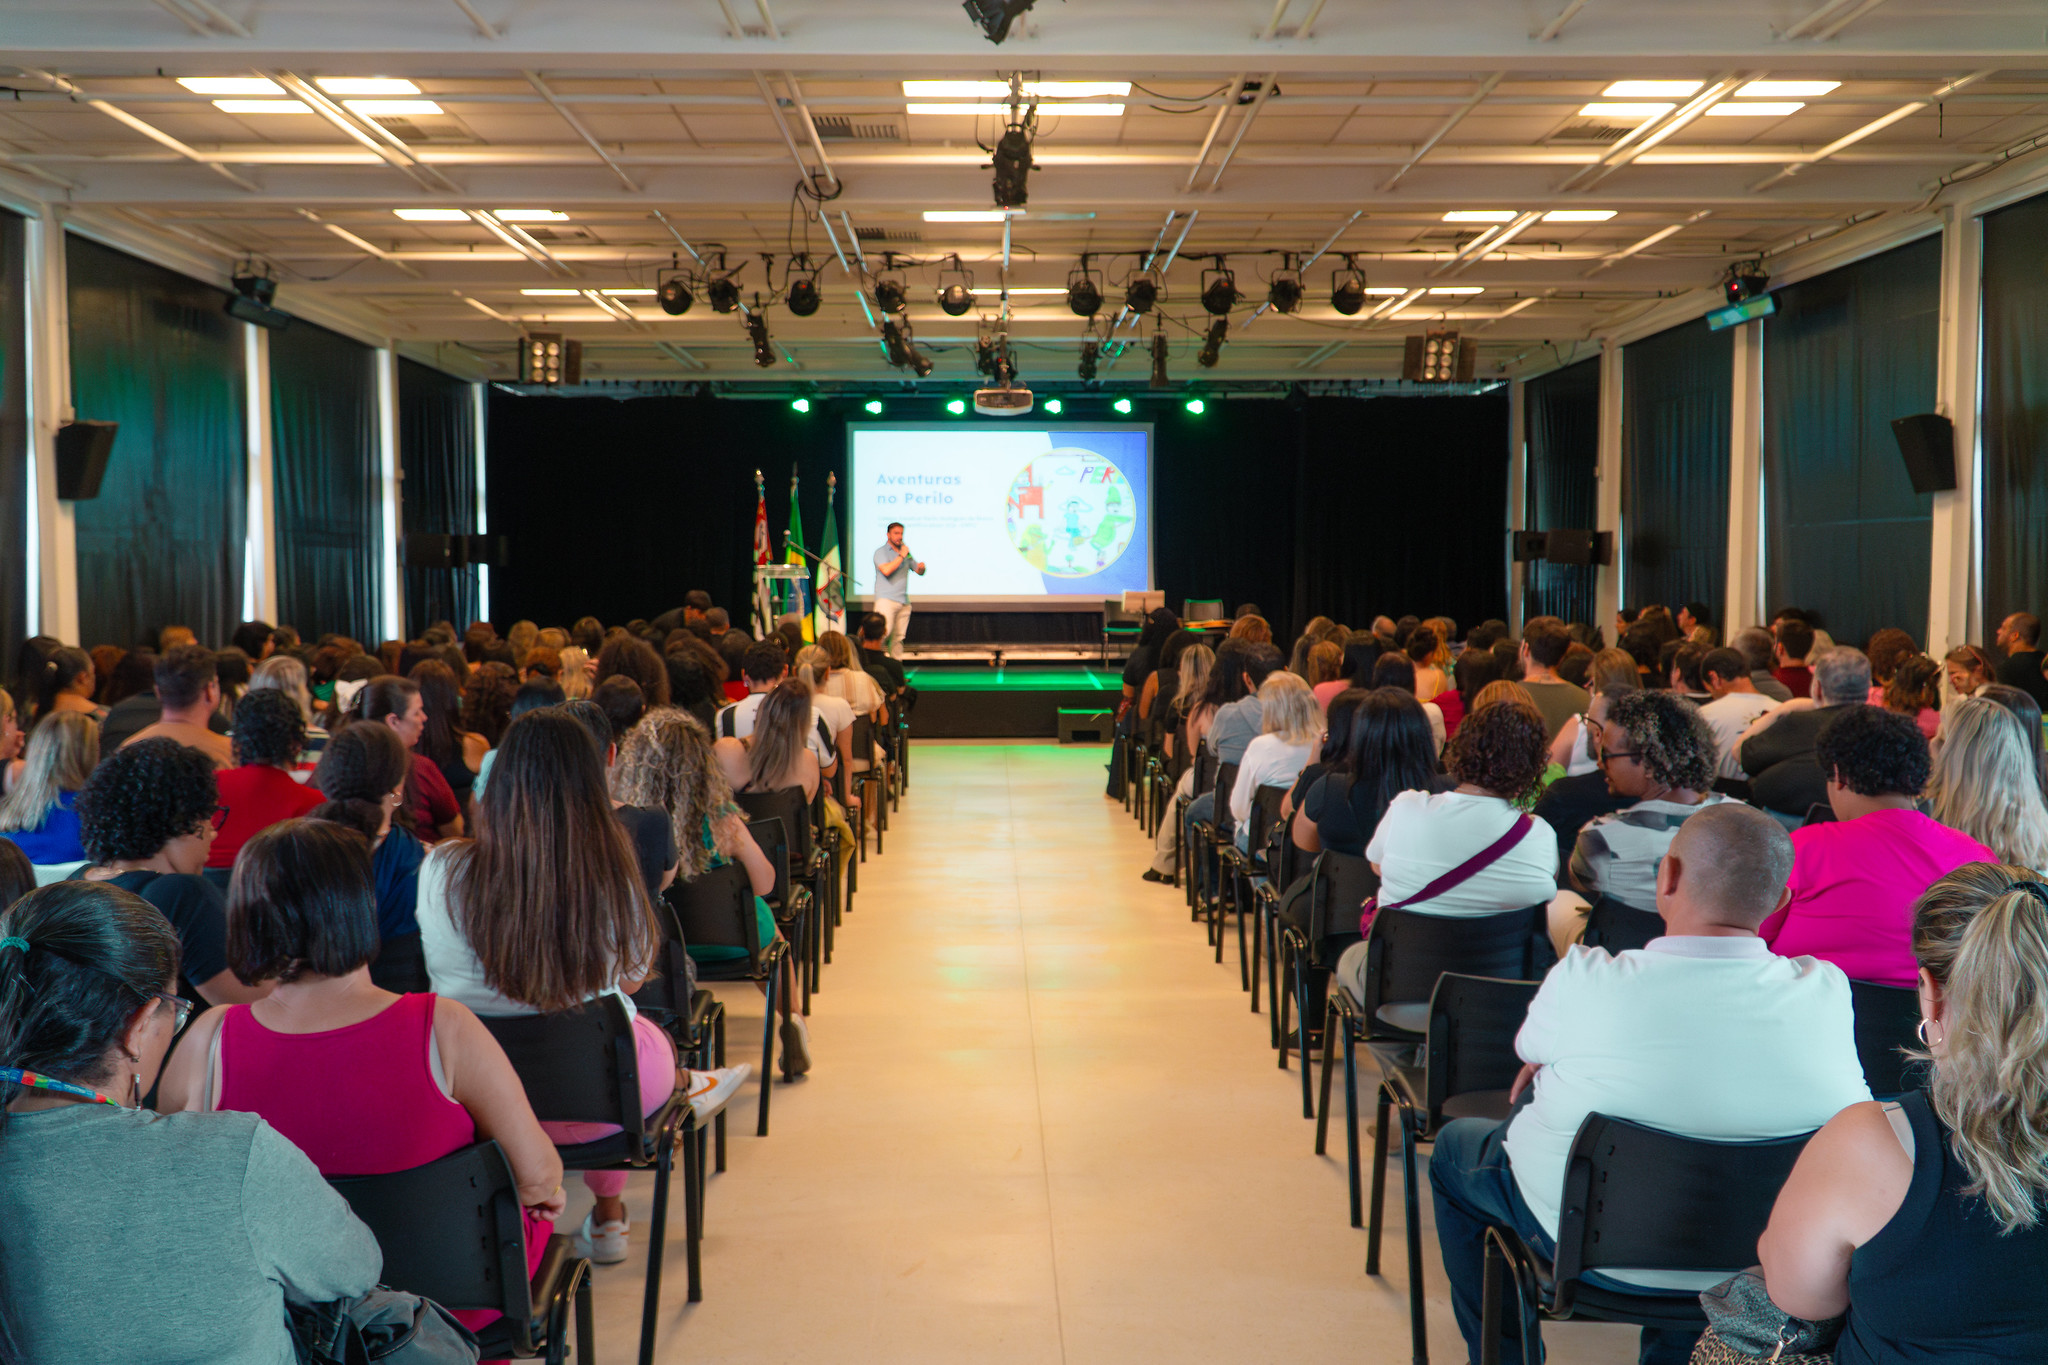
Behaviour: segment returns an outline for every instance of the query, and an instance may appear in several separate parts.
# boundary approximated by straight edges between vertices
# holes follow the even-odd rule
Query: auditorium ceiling
[[[582,342],[584,380],[901,384],[878,338],[875,280],[900,279],[914,343],[935,365],[927,387],[972,379],[976,333],[1005,327],[1025,381],[1073,380],[1084,342],[1097,344],[1103,381],[1144,381],[1155,332],[1168,336],[1174,382],[1389,380],[1400,374],[1404,336],[1445,328],[1477,340],[1479,379],[1596,350],[1599,337],[1684,297],[1705,311],[1735,265],[1779,274],[1828,242],[1880,241],[1938,212],[1945,189],[2021,163],[2048,136],[2048,9],[2030,0],[1039,0],[997,45],[951,0],[0,0],[0,197],[58,203],[79,227],[220,279],[255,272],[278,280],[277,306],[479,377],[511,379],[522,334],[555,331]],[[995,211],[989,166],[1013,76],[1037,109],[1023,208]],[[1201,296],[1227,269],[1238,293],[1214,368],[1195,359],[1214,321]],[[1069,309],[1068,284],[1085,259],[1106,300],[1091,324]],[[1143,317],[1123,306],[1127,282],[1150,266],[1163,300]],[[694,303],[670,317],[654,291],[680,269]],[[1271,306],[1270,283],[1296,270],[1302,289],[1292,312]],[[738,309],[718,312],[704,286],[720,276],[737,286]],[[797,317],[786,291],[814,277],[820,306]],[[967,284],[972,301],[955,317],[937,301],[944,285]],[[1363,287],[1351,313],[1334,307],[1334,284]],[[771,350],[765,358],[745,323],[758,310]]]

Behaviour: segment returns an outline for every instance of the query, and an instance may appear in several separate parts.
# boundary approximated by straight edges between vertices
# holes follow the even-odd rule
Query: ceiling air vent
[[[579,226],[535,226],[522,224],[522,229],[536,240],[546,242],[553,241],[562,242],[595,241],[594,235],[587,229]]]
[[[855,122],[852,118],[842,115],[814,115],[813,120],[822,141],[902,142],[903,138],[900,125],[886,122]]]
[[[1633,130],[1631,125],[1606,124],[1588,120],[1567,123],[1549,136],[1548,141],[1605,145],[1612,145]]]
[[[861,226],[856,228],[857,239],[864,244],[909,243],[920,243],[924,240],[921,230],[912,228],[886,228]]]

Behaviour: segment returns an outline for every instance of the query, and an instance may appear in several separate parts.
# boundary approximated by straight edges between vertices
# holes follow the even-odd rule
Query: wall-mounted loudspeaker
[[[57,494],[60,500],[83,500],[95,498],[98,494],[119,423],[100,421],[74,421],[62,425],[57,432],[56,451]]]
[[[1514,562],[1542,561],[1545,557],[1547,538],[1543,531],[1519,530],[1511,533],[1511,555]]]
[[[1569,528],[1551,530],[1546,533],[1543,559],[1550,563],[1577,565],[1608,565],[1612,563],[1612,533]]]
[[[1952,423],[1948,417],[1935,413],[1923,413],[1892,420],[1891,426],[1914,491],[1919,494],[1956,490],[1957,486]]]
[[[462,550],[466,537],[441,533],[409,533],[404,538],[405,567],[417,569],[446,569],[458,567],[467,562]]]

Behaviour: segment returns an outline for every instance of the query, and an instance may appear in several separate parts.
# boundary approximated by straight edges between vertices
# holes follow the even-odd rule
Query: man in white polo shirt
[[[1444,1125],[1429,1163],[1438,1233],[1456,1316],[1472,1359],[1479,1359],[1484,1240],[1488,1226],[1510,1227],[1540,1251],[1553,1255],[1563,1178],[1571,1144],[1586,1115],[1596,1112],[1688,1136],[1721,1140],[1758,1140],[1810,1132],[1850,1104],[1870,1099],[1856,1051],[1848,980],[1838,968],[1811,957],[1777,958],[1754,931],[1786,903],[1793,848],[1781,825],[1753,807],[1731,802],[1700,809],[1682,824],[1656,874],[1656,904],[1668,932],[1638,952],[1576,947],[1546,976],[1516,1041],[1524,1066],[1515,1094],[1533,1084],[1534,1100],[1504,1123],[1468,1118]],[[1742,1267],[1707,1276],[1618,1271],[1599,1278],[1609,1288],[1690,1295]],[[1696,1338],[1669,1329],[1643,1329],[1642,1365],[1685,1365]],[[1503,1319],[1503,1359],[1521,1359],[1521,1333],[1537,1331],[1533,1313],[1524,1325],[1511,1309]]]
[[[741,671],[750,695],[715,715],[715,732],[720,737],[744,739],[752,734],[755,718],[763,699],[788,673],[788,662],[780,646],[772,641],[760,641],[748,648],[741,661]],[[811,725],[806,744],[817,758],[822,774],[829,780],[838,759],[832,729],[813,701]]]

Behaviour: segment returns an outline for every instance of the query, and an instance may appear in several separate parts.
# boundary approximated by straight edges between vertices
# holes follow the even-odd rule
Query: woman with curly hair
[[[271,825],[306,814],[326,799],[320,791],[298,781],[291,774],[303,745],[306,727],[298,702],[285,692],[268,689],[248,692],[236,710],[232,744],[237,766],[218,774],[219,799],[226,812],[204,866],[224,873],[233,867],[238,853],[252,836]]]
[[[1933,659],[1924,654],[1914,653],[1898,661],[1889,680],[1883,686],[1882,704],[1887,709],[1914,719],[1925,737],[1932,740],[1940,722],[1942,668]]]
[[[1927,743],[1912,719],[1878,707],[1850,705],[1839,708],[1818,732],[1814,751],[1835,821],[1809,824],[1791,833],[1795,855],[1787,906],[1760,925],[1759,934],[1781,956],[1809,955],[1838,965],[1851,979],[1903,987],[1915,985],[1919,971],[1909,939],[1911,907],[1922,890],[1966,863],[1997,860],[1993,849],[1921,812],[1919,805],[1931,768]]]
[[[1549,827],[1523,813],[1520,804],[1533,795],[1546,768],[1547,729],[1535,706],[1510,701],[1481,704],[1462,723],[1445,756],[1456,787],[1449,792],[1402,791],[1390,799],[1365,852],[1382,881],[1376,902],[1418,914],[1476,918],[1549,902],[1556,894],[1557,842]],[[1336,969],[1336,979],[1357,999],[1363,999],[1366,943],[1347,948]],[[1434,882],[1465,866],[1466,876],[1431,898],[1418,899]],[[1480,867],[1468,866],[1485,852],[1493,856]]]
[[[180,996],[212,1004],[245,1003],[267,996],[270,986],[250,987],[236,978],[227,961],[224,895],[201,875],[222,814],[213,760],[202,752],[168,738],[138,739],[113,752],[96,768],[77,799],[83,848],[94,864],[78,875],[85,880],[110,883],[151,903],[171,922],[181,943]]]
[[[487,749],[495,748],[510,722],[510,708],[518,688],[518,676],[508,664],[487,661],[474,666],[464,684],[461,709],[462,720],[469,733],[481,738]]]
[[[608,639],[597,655],[597,664],[593,684],[601,684],[612,676],[625,676],[638,684],[649,706],[667,706],[670,701],[667,672],[660,657],[646,641],[624,634]]]
[[[1711,727],[1694,704],[1667,691],[1628,689],[1609,695],[1597,735],[1598,761],[1612,795],[1629,803],[1617,811],[1591,819],[1579,833],[1567,870],[1573,886],[1591,902],[1606,896],[1638,910],[1655,912],[1657,868],[1686,819],[1729,798],[1711,791],[1719,756]]]

